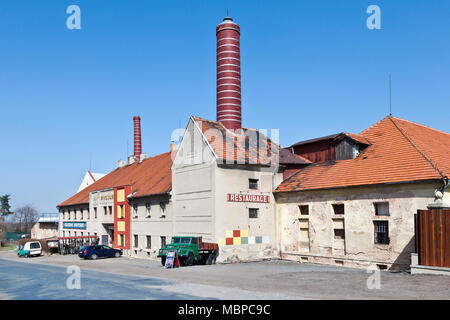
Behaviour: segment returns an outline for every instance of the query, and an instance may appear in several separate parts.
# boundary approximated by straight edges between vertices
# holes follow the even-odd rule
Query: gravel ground
[[[367,283],[369,278],[373,279],[373,273],[369,273],[365,270],[312,264],[302,264],[286,261],[272,261],[232,264],[220,264],[209,266],[201,266],[185,267],[174,269],[166,269],[162,267],[159,261],[143,259],[134,259],[125,257],[96,260],[81,260],[76,256],[71,255],[61,256],[57,255],[28,258],[17,258],[14,252],[0,252],[0,265],[13,262],[21,266],[29,266],[35,268],[43,265],[67,267],[74,264],[81,268],[82,273],[96,271],[103,276],[115,277],[120,276],[134,277],[141,280],[133,283],[138,284],[143,278],[153,280],[157,279],[167,281],[160,285],[175,294],[185,294],[191,299],[201,298],[222,299],[381,299],[450,299],[450,277],[438,275],[411,275],[407,273],[392,273],[388,271],[380,271],[380,289],[368,289]],[[0,279],[0,299],[5,295],[10,295]],[[125,284],[128,278],[123,278]]]

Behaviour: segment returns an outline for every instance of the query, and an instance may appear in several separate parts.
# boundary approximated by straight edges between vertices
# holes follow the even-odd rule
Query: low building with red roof
[[[392,116],[388,116],[360,133],[357,137],[348,135],[355,143],[363,146],[354,156],[343,160],[318,161],[302,169],[284,181],[276,188],[277,214],[281,229],[281,253],[283,258],[313,262],[355,266],[367,266],[377,264],[381,266],[405,268],[410,265],[410,253],[414,251],[414,215],[418,209],[424,209],[435,200],[435,192],[443,187],[450,175],[450,134]],[[310,161],[318,149],[311,145]],[[450,202],[450,194],[444,191],[444,201]],[[292,147],[304,146],[312,141],[296,144]],[[322,155],[327,153],[323,150],[318,150]],[[325,138],[335,140],[337,136]],[[308,154],[304,149],[301,154]]]

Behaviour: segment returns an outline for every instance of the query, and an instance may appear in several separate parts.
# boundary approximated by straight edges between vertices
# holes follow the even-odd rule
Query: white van
[[[26,242],[22,249],[20,251],[19,249],[18,255],[21,256],[29,257],[32,256],[40,256],[42,253],[42,247],[40,243],[41,242],[33,241],[31,242]]]

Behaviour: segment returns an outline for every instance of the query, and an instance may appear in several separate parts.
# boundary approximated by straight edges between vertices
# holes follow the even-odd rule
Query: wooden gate
[[[416,251],[419,257],[419,265],[439,267],[450,267],[450,210],[433,209],[431,210],[418,210],[417,214],[415,214],[415,229]]]

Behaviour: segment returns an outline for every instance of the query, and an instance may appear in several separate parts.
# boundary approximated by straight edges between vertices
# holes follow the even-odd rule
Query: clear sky
[[[241,49],[243,125],[252,128],[279,129],[281,146],[287,146],[297,141],[344,131],[357,133],[389,114],[388,73],[392,74],[393,115],[449,132],[450,113],[450,0],[370,1],[358,0],[276,1],[239,0],[235,1],[153,1],[1,0],[0,5],[0,82],[1,138],[0,194],[11,194],[13,207],[31,203],[43,212],[56,212],[56,205],[75,193],[86,171],[109,172],[116,167],[117,161],[133,151],[133,115],[140,115],[142,119],[143,152],[152,155],[168,151],[172,130],[185,126],[190,114],[215,120],[215,27],[224,18],[228,7],[230,15],[241,26]],[[81,30],[68,30],[66,8],[73,3],[81,8]],[[381,30],[369,30],[366,25],[368,5],[377,4],[381,10]]]

